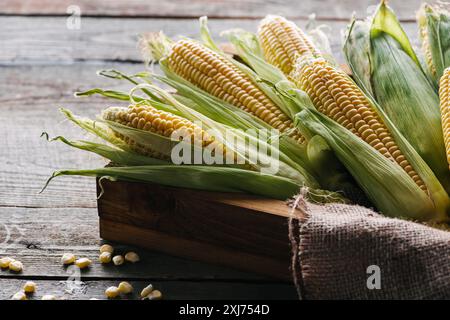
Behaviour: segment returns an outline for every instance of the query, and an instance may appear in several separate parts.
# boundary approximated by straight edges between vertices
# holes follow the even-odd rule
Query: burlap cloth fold
[[[306,214],[301,217],[297,216],[290,219],[290,236],[293,251],[292,268],[295,282],[301,299],[450,299],[450,232],[436,229],[417,223],[384,217],[367,208],[352,205],[338,204],[317,205],[308,202],[300,195],[294,205]]]

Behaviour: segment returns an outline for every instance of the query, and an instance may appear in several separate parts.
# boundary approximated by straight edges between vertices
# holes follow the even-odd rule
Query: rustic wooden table
[[[196,18],[201,15],[210,15],[210,28],[216,36],[224,29],[239,27],[255,30],[259,18],[268,13],[279,13],[295,19],[300,25],[304,25],[309,14],[315,11],[322,22],[331,26],[332,47],[340,60],[340,30],[344,28],[352,12],[363,17],[367,5],[378,1],[319,1],[305,0],[300,2],[275,0],[268,2],[260,0],[247,1],[155,0],[144,1],[68,0],[59,1],[41,0],[2,0],[0,7],[0,214],[0,257],[8,255],[24,262],[24,271],[17,275],[4,270],[0,271],[0,299],[8,299],[28,280],[36,281],[39,287],[35,299],[44,294],[52,294],[69,299],[103,298],[105,288],[122,280],[129,280],[139,289],[150,283],[161,290],[167,299],[296,299],[296,292],[292,284],[238,271],[181,259],[135,248],[143,260],[136,265],[102,266],[97,263],[80,275],[73,269],[64,269],[59,262],[63,252],[70,252],[97,261],[98,247],[102,242],[99,236],[95,184],[94,179],[74,177],[56,179],[43,194],[37,194],[53,171],[62,168],[96,167],[105,164],[101,159],[56,143],[49,143],[39,136],[42,131],[74,137],[80,137],[80,131],[66,122],[58,112],[60,106],[70,107],[75,113],[93,116],[111,102],[99,98],[77,99],[72,96],[74,91],[97,87],[129,90],[126,84],[95,76],[98,69],[113,68],[132,73],[143,69],[136,45],[138,33],[163,29],[170,37],[181,34],[196,37],[198,29]],[[420,1],[398,1],[390,1],[404,21],[408,33],[416,40],[414,13]],[[71,5],[79,6],[82,15],[80,29],[67,28],[67,8]]]

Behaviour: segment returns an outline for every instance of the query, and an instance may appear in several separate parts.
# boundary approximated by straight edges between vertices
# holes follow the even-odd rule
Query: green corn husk
[[[49,141],[61,141],[70,146],[97,154],[113,162],[113,166],[90,170],[64,170],[55,172],[47,183],[44,189],[53,178],[64,175],[77,175],[133,181],[155,183],[171,186],[212,191],[233,192],[244,192],[284,200],[298,193],[301,187],[308,186],[309,181],[302,178],[295,169],[283,163],[280,164],[280,175],[270,174],[242,168],[232,165],[176,165],[170,162],[152,158],[135,153],[129,146],[116,136],[113,132],[119,132],[140,144],[162,153],[168,153],[175,143],[181,143],[149,132],[124,126],[110,121],[95,121],[73,115],[69,110],[61,109],[68,119],[85,130],[101,138],[112,145],[108,145],[87,141],[70,141],[60,136]],[[311,200],[319,202],[346,202],[339,194],[313,188],[311,192]],[[240,151],[238,146],[234,152]],[[155,95],[162,92],[154,91]],[[314,187],[313,182],[309,185]]]
[[[441,126],[441,119],[437,92],[421,67],[419,60],[415,54],[407,37],[393,12],[382,2],[373,18],[369,21],[353,21],[346,36],[344,47],[344,52],[348,63],[351,68],[357,83],[361,87],[376,100],[381,108],[402,134],[416,150],[433,171],[446,190],[450,193],[450,176],[446,163],[445,150]]]
[[[433,174],[428,172],[425,164],[420,162],[420,158],[413,154],[412,156],[418,160],[415,164],[419,172],[428,174],[426,182],[431,188],[432,199],[418,187],[415,183],[398,165],[393,163],[348,130],[312,108],[304,110],[297,115],[302,123],[312,131],[324,138],[335,152],[337,156],[348,169],[358,182],[369,198],[383,214],[393,217],[401,217],[415,220],[440,222],[449,220],[445,212],[449,209],[450,201],[445,191],[437,184],[430,184]]]
[[[419,28],[419,34],[422,44],[422,50],[425,57],[427,68],[436,85],[437,85],[445,69],[450,66],[450,3],[446,2],[442,2],[435,5],[423,4],[417,14],[417,21]]]

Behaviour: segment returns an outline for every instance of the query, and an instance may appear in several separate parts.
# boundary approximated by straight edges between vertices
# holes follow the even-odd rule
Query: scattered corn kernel
[[[128,294],[132,292],[133,290],[133,288],[131,284],[127,282],[123,281],[125,282],[120,282],[120,283],[118,287],[119,292],[124,294]]]
[[[27,281],[24,286],[23,289],[25,293],[34,293],[36,291],[36,287],[37,287],[35,283],[32,281]]]
[[[124,257],[120,255],[117,255],[112,258],[113,263],[117,266],[120,265],[122,265],[124,262]]]
[[[162,293],[158,290],[154,290],[146,297],[150,300],[158,300],[162,299]]]
[[[73,264],[76,260],[76,256],[74,254],[70,253],[64,253],[61,259],[61,262],[65,265]]]
[[[22,291],[16,293],[12,296],[11,300],[27,300],[27,298],[24,292]]]
[[[120,292],[118,287],[112,286],[105,290],[105,296],[109,298],[116,298],[119,294]]]
[[[141,291],[141,297],[144,298],[148,296],[153,290],[153,286],[154,285],[150,284]]]
[[[15,260],[9,257],[4,257],[0,259],[0,268],[9,268],[10,263]]]
[[[111,261],[111,253],[109,252],[102,252],[99,257],[99,261],[104,264],[110,263]]]
[[[125,254],[125,260],[130,262],[135,263],[141,260],[140,259],[140,258],[138,254],[134,252],[129,252]]]
[[[46,295],[42,296],[41,300],[58,300],[56,296],[52,295]]]
[[[114,251],[114,249],[111,245],[105,244],[100,247],[100,253],[107,252],[109,252],[111,255]]]
[[[12,260],[14,261],[10,262],[9,267],[10,270],[16,272],[21,272],[23,269],[23,265],[20,261],[16,260]]]
[[[89,267],[91,264],[92,263],[90,259],[86,258],[80,258],[75,261],[75,264],[81,269],[83,269]]]

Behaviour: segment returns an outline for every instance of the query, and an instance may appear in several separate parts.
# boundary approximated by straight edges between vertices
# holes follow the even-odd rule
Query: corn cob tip
[[[442,127],[444,139],[444,143],[446,148],[446,154],[449,167],[450,170],[450,68],[446,68],[440,80],[439,92],[441,115]]]
[[[157,62],[168,55],[171,49],[173,42],[170,38],[165,35],[162,31],[158,32],[150,32],[140,35],[138,42],[138,47],[144,60],[147,64]]]
[[[271,64],[279,68],[287,75],[291,72],[296,61],[299,56],[315,54],[313,55],[320,55],[319,51],[314,45],[311,39],[294,23],[280,16],[269,15],[261,21],[258,30],[258,37],[266,60]]]

